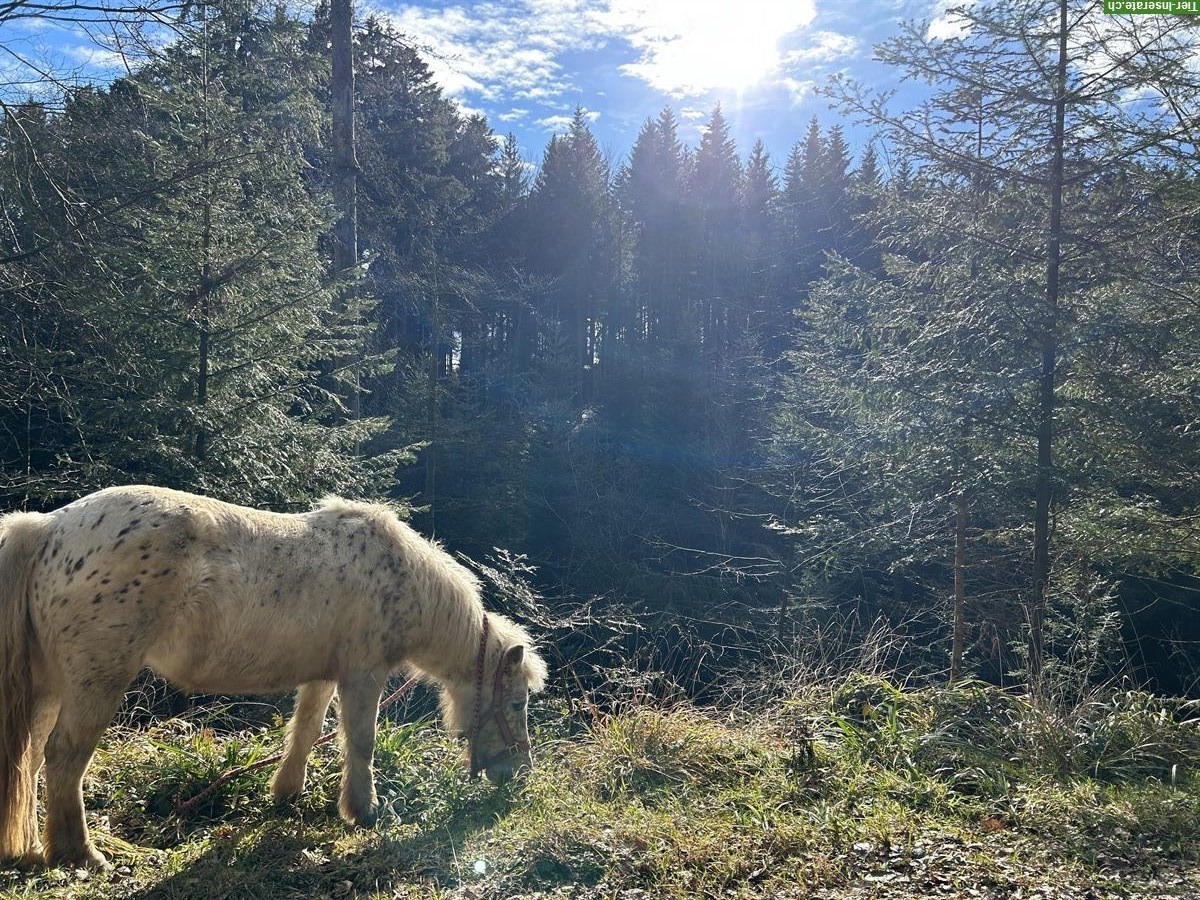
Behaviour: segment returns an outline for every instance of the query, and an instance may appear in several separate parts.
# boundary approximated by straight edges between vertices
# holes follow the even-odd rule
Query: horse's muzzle
[[[490,782],[497,785],[504,784],[516,776],[526,773],[532,769],[533,763],[531,753],[527,751],[517,751],[504,758],[492,761],[482,769]]]

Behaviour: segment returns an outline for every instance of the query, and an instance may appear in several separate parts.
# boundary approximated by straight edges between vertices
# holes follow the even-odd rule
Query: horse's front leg
[[[339,812],[348,823],[367,828],[374,823],[377,813],[377,798],[374,785],[372,764],[376,733],[379,700],[387,679],[387,671],[356,672],[338,680],[339,716],[342,735],[344,760]]]
[[[294,712],[288,726],[284,757],[272,781],[272,794],[277,802],[286,802],[298,796],[303,791],[308,756],[323,727],[326,712],[333,695],[335,684],[331,681],[314,681],[300,685],[297,695]]]

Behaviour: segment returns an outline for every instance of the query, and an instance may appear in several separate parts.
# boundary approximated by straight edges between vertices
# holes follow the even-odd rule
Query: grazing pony
[[[280,514],[245,508],[190,494],[143,485],[103,489],[49,514],[16,513],[0,518],[0,859],[43,858],[47,865],[107,866],[88,836],[82,800],[82,779],[99,739],[139,670],[146,665],[184,690],[207,693],[264,693],[299,688],[282,761],[271,784],[278,801],[296,796],[303,789],[307,759],[336,688],[344,756],[339,808],[342,817],[358,827],[373,824],[377,808],[372,765],[379,697],[392,670],[405,665],[440,683],[445,723],[468,740],[472,776],[482,769],[494,782],[532,764],[526,714],[528,694],[542,688],[547,670],[525,631],[505,618],[485,613],[474,575],[381,506],[329,498],[306,514]],[[43,844],[37,834],[37,775],[45,762],[46,822]]]

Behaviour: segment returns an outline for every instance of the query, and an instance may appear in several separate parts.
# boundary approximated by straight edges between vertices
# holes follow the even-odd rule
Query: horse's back
[[[69,683],[86,670],[110,670],[114,682],[146,665],[184,689],[212,693],[250,693],[282,690],[310,680],[332,680],[350,669],[389,667],[402,661],[422,628],[440,633],[451,627],[452,610],[478,611],[477,587],[472,575],[444,552],[399,521],[387,507],[330,498],[308,513],[286,514],[256,510],[177,491],[146,485],[100,490],[52,513],[48,538],[35,566],[30,611],[47,658]]]
[[[234,571],[215,572],[214,558],[229,557],[228,551],[213,550],[237,545],[240,532],[254,529],[255,510],[245,510],[199,496],[152,486],[125,486],[98,491],[49,514],[49,527],[30,579],[31,616],[46,658],[60,670],[76,670],[83,662],[101,668],[138,671],[155,644],[186,622],[202,628],[205,618],[203,585],[237,577]]]

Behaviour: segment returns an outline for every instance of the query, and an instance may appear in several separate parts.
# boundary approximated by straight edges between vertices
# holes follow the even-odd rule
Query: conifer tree
[[[746,283],[745,288],[747,324],[759,345],[769,337],[772,324],[769,309],[772,297],[778,286],[778,262],[774,253],[778,234],[779,196],[778,179],[774,173],[769,156],[762,141],[758,140],[753,147],[745,168],[741,207],[741,234],[745,256]]]
[[[762,348],[769,359],[780,360],[790,343],[790,336],[796,326],[795,312],[803,306],[809,286],[819,275],[823,261],[822,232],[824,225],[823,213],[819,208],[817,186],[819,182],[822,151],[819,123],[814,117],[809,123],[805,140],[792,146],[785,164],[779,203],[779,233],[776,254],[780,268],[777,293],[768,311],[767,338]]]
[[[823,250],[845,256],[849,246],[849,236],[853,230],[852,211],[848,197],[850,182],[850,154],[841,125],[836,123],[829,128],[827,136],[821,145],[818,158],[819,180],[812,186],[817,195],[817,206],[822,211],[825,224],[821,242]]]
[[[744,330],[745,313],[738,301],[745,282],[738,232],[738,210],[742,172],[735,145],[719,104],[713,111],[694,158],[689,188],[695,220],[694,249],[695,326],[699,346],[711,379]]]
[[[892,311],[893,326],[869,330],[880,303],[861,283],[830,293],[840,305],[871,297],[848,321],[862,343],[840,343],[847,355],[880,364],[878,414],[895,415],[923,396],[942,398],[943,410],[960,409],[945,431],[981,435],[980,423],[1005,422],[1006,435],[989,438],[989,450],[973,455],[974,479],[995,464],[1003,468],[1013,491],[1005,501],[995,495],[989,515],[1032,537],[1032,562],[1019,600],[1025,609],[1029,676],[1039,686],[1047,656],[1046,613],[1052,597],[1066,597],[1072,580],[1052,578],[1051,520],[1070,521],[1083,495],[1099,487],[1062,465],[1085,432],[1060,430],[1074,413],[1067,391],[1090,339],[1093,290],[1109,290],[1140,267],[1136,257],[1124,257],[1114,268],[1113,244],[1100,245],[1090,188],[1122,174],[1137,177],[1137,160],[1180,158],[1187,138],[1179,111],[1190,79],[1186,64],[1192,53],[1185,26],[1167,17],[1148,27],[1090,10],[1073,14],[1063,0],[1026,0],[1016,3],[978,3],[956,10],[962,34],[941,40],[923,23],[908,23],[878,50],[881,59],[937,85],[933,98],[910,112],[892,113],[883,98],[843,80],[832,91],[843,107],[878,125],[902,159],[918,163],[894,188],[890,230],[906,249],[888,264],[880,291],[908,283]],[[896,354],[937,333],[949,340],[937,388],[902,393]],[[1101,194],[1130,221],[1138,221],[1131,194],[1114,189]],[[1166,92],[1169,103],[1130,107],[1127,98],[1142,91]],[[838,345],[846,335],[846,325],[830,319],[819,330]],[[1027,499],[1032,515],[1008,519],[1021,505],[1015,498]],[[932,282],[957,269],[962,284]],[[941,295],[942,307],[925,309],[925,299]],[[998,417],[994,406],[1000,402],[1014,411]],[[1153,44],[1153,54],[1129,51]]]
[[[348,357],[363,337],[358,310],[339,305],[317,242],[330,223],[328,206],[308,181],[302,148],[316,137],[321,112],[309,99],[319,71],[303,53],[303,28],[283,18],[262,19],[250,5],[230,3],[194,8],[176,29],[181,38],[151,64],[105,91],[88,88],[69,95],[65,111],[53,123],[53,140],[62,146],[54,179],[76,210],[87,210],[89,242],[64,241],[36,275],[70,318],[91,333],[68,372],[76,387],[51,416],[71,411],[69,428],[57,435],[57,454],[72,490],[128,480],[164,482],[243,501],[286,505],[323,490],[360,490],[371,464],[355,459],[354,447],[381,424],[370,420],[341,427],[330,425],[340,407],[340,384],[319,382],[318,363]]]
[[[556,368],[575,408],[581,408],[592,397],[592,381],[599,359],[605,313],[616,275],[616,249],[609,189],[610,170],[588,126],[584,110],[578,107],[565,135],[555,136],[547,146],[543,163],[532,189],[530,200],[532,237],[529,261],[534,272],[551,280],[545,299],[543,360]]]
[[[678,138],[676,122],[673,111],[665,107],[656,118],[645,122],[631,151],[629,161],[619,174],[616,195],[629,232],[632,271],[631,302],[627,322],[616,323],[617,333],[626,332],[626,342],[633,347],[645,341],[645,349],[672,345],[681,338],[684,280],[684,201],[688,154]]]

